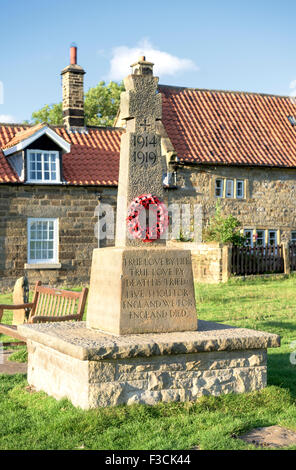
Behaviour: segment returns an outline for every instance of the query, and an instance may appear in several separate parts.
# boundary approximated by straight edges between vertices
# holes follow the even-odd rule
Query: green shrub
[[[239,228],[241,225],[238,219],[236,219],[233,215],[225,216],[221,215],[221,208],[219,200],[216,205],[216,209],[215,214],[210,220],[209,225],[204,229],[203,234],[203,241],[208,242],[213,241],[223,243],[231,243],[234,245],[243,245],[245,241],[245,237],[240,234]]]

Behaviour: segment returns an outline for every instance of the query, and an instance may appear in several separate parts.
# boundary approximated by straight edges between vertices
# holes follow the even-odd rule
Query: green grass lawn
[[[146,450],[165,449],[190,449],[197,445],[202,449],[254,449],[255,447],[233,437],[255,427],[274,425],[282,425],[296,431],[296,366],[290,364],[291,342],[296,340],[296,276],[250,280],[230,280],[227,284],[213,285],[196,284],[196,294],[198,318],[281,334],[282,340],[282,347],[268,350],[268,387],[261,391],[240,395],[232,394],[218,397],[204,396],[194,403],[175,403],[152,406],[137,405],[84,411],[74,408],[68,400],[57,401],[43,393],[32,393],[26,388],[27,384],[25,376],[19,375],[10,376],[0,375],[0,449],[107,449],[114,450],[127,449]],[[10,296],[0,296],[0,303],[12,301]]]

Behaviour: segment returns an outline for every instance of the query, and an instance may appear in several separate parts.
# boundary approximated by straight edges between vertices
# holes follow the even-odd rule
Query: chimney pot
[[[76,65],[77,63],[77,47],[75,46],[71,46],[70,49],[70,64],[72,65]]]

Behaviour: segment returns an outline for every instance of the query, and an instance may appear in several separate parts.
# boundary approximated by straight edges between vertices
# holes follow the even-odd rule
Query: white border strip
[[[69,153],[71,149],[71,145],[50,128],[46,126],[41,129],[37,131],[31,136],[23,140],[14,146],[7,149],[3,149],[4,156],[8,156],[14,153],[25,149],[29,145],[39,138],[45,134],[64,150]]]

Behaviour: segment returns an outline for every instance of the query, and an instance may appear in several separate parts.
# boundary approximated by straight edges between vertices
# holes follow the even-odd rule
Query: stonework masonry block
[[[126,404],[140,403],[153,405],[158,402],[183,401],[196,401],[201,395],[217,395],[229,393],[244,393],[265,388],[267,381],[267,348],[280,346],[280,338],[274,334],[225,325],[199,320],[199,331],[131,335],[119,336],[110,335],[87,328],[84,322],[75,323],[65,322],[50,324],[21,325],[17,327],[21,335],[27,338],[29,357],[28,382],[38,390],[42,390],[57,399],[68,398],[76,406],[85,409]]]

